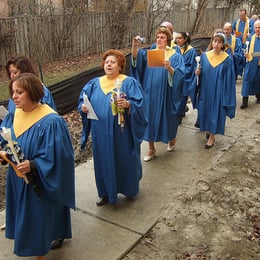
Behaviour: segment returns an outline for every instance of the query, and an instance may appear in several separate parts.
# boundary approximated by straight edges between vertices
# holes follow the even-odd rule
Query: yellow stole
[[[247,34],[249,31],[249,21],[248,17],[246,17],[246,21],[243,34],[242,41],[243,44],[246,42]],[[240,23],[240,19],[238,19],[236,25],[236,32],[238,32],[239,25]]]
[[[105,75],[101,77],[100,78],[100,84],[101,88],[105,95],[106,95],[110,92],[115,88],[115,82],[118,78],[120,81],[124,81],[127,77],[127,76],[123,74],[119,74],[116,78],[112,79],[108,79],[106,75]]]
[[[165,60],[167,60],[168,61],[172,55],[173,56],[176,52],[176,50],[171,48],[172,47],[166,46],[165,55]]]
[[[57,113],[52,108],[45,104],[41,104],[32,111],[28,112],[24,112],[22,109],[18,108],[15,111],[13,126],[14,126],[14,131],[15,135],[17,138],[30,128],[32,126],[45,116],[52,113]]]
[[[247,61],[252,61],[253,59],[254,48],[256,36],[255,33],[251,38],[249,51]]]
[[[190,46],[189,44],[184,52],[184,48],[181,48],[181,51],[182,55],[190,50],[192,48],[191,44]]]
[[[231,48],[234,55],[235,50],[236,38],[236,37],[231,35]]]
[[[216,67],[220,64],[226,59],[229,55],[225,52],[224,51],[218,55],[215,54],[213,50],[206,52],[206,55],[209,61],[209,62],[214,69]]]

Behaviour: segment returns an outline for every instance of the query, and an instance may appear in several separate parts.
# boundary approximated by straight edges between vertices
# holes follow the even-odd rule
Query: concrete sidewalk
[[[163,215],[164,211],[172,200],[170,195],[172,190],[181,190],[197,176],[199,172],[209,168],[213,162],[223,155],[223,151],[227,150],[239,137],[248,131],[260,116],[260,105],[255,105],[255,97],[250,97],[250,105],[248,109],[244,110],[239,109],[241,98],[240,94],[241,86],[241,81],[237,81],[237,111],[236,118],[232,120],[227,119],[226,130],[225,136],[216,135],[216,144],[211,150],[204,150],[205,138],[205,133],[200,133],[198,129],[193,126],[196,120],[196,111],[191,109],[188,113],[178,131],[178,139],[175,152],[166,152],[166,145],[160,143],[156,144],[157,154],[156,158],[149,162],[143,163],[143,177],[140,184],[140,192],[138,196],[135,200],[128,200],[122,196],[117,205],[106,205],[102,207],[97,207],[95,203],[97,199],[97,194],[94,177],[93,161],[91,160],[81,165],[76,168],[76,190],[77,210],[72,212],[73,240],[65,240],[63,247],[60,249],[51,251],[45,259],[52,260],[69,260],[73,259],[78,260],[108,260],[119,259],[137,243],[156,223]],[[13,254],[13,241],[6,239],[3,230],[0,234],[0,259],[35,259],[32,257],[26,258],[18,257]],[[142,144],[142,158],[147,150],[147,143]],[[0,213],[0,223],[4,223],[4,212]]]

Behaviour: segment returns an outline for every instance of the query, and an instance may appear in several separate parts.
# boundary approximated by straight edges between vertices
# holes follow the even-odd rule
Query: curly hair
[[[112,56],[116,57],[118,64],[120,68],[120,73],[124,72],[125,70],[126,64],[126,60],[125,55],[121,51],[113,49],[108,49],[110,50],[105,51],[102,56],[102,62],[101,66],[104,68],[105,61],[108,56]]]
[[[167,46],[171,46],[171,42],[173,38],[173,37],[169,29],[162,27],[160,27],[156,32],[155,36],[156,38],[158,34],[161,33],[166,34],[167,38]]]

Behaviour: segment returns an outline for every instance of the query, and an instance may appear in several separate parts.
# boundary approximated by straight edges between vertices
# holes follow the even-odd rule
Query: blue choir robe
[[[8,113],[1,125],[1,127],[11,128],[12,138],[20,146],[26,160],[33,160],[36,166],[39,183],[40,196],[38,197],[33,189],[31,184],[26,184],[24,180],[16,175],[12,167],[8,168],[6,188],[6,237],[10,239],[14,239],[14,253],[19,256],[39,256],[47,254],[50,249],[52,240],[63,238],[67,239],[72,237],[70,213],[70,208],[75,209],[75,188],[74,165],[74,154],[69,132],[65,120],[47,105],[42,105],[31,112],[23,112],[22,109],[17,109]],[[35,120],[29,120],[34,116]]]
[[[231,35],[227,40],[228,44],[232,47],[231,48],[233,55],[234,65],[236,77],[238,75],[242,76],[243,71],[244,67],[244,60],[245,62],[244,53],[242,48],[242,44],[240,39],[235,37],[236,36]]]
[[[235,20],[232,25],[232,28],[235,33],[235,36],[240,39],[240,40],[242,44],[242,46],[245,50],[246,46],[246,40],[250,40],[252,34],[253,36],[254,32],[254,20],[250,19],[247,16],[246,21],[243,21],[239,19]]]
[[[182,101],[181,102],[178,114],[182,116],[185,115],[185,110],[187,98],[188,96],[192,96],[195,91],[194,84],[192,84],[193,80],[195,76],[195,70],[197,65],[196,60],[197,53],[195,49],[190,45],[188,46],[187,47],[185,51],[182,47],[181,50],[185,65],[185,75],[183,89]]]
[[[145,103],[145,109],[148,116],[148,124],[145,130],[144,141],[150,141],[167,143],[172,139],[176,138],[178,125],[177,115],[181,100],[183,88],[185,68],[183,57],[173,49],[167,47],[166,52],[171,65],[174,69],[174,73],[171,77],[170,73],[163,67],[148,67],[147,62],[147,49],[139,49],[138,52],[137,59],[132,62],[132,74],[139,80],[144,91]]]
[[[145,115],[144,106],[143,92],[139,83],[132,77],[128,77],[120,73],[119,78],[123,82],[120,91],[126,94],[126,99],[130,102],[130,109],[125,109],[124,115],[125,121],[123,130],[118,123],[118,115],[113,115],[111,109],[111,100],[112,90],[116,91],[114,83],[106,80],[106,75],[102,77],[98,77],[88,82],[83,88],[79,98],[78,109],[82,117],[83,128],[82,133],[82,144],[81,148],[84,149],[91,130],[92,145],[96,185],[99,198],[108,197],[109,203],[116,203],[118,199],[117,194],[121,193],[128,197],[133,197],[137,195],[139,191],[139,182],[142,177],[142,167],[140,157],[140,146],[143,139],[143,135],[147,120]],[[87,114],[82,112],[81,108],[84,101],[84,94],[87,96],[99,120],[87,119]],[[108,88],[104,88],[107,83]]]
[[[49,89],[44,85],[43,84],[44,91],[44,95],[40,101],[41,103],[46,104],[48,105],[56,111],[57,111],[56,105],[54,101],[53,97]],[[13,99],[10,98],[8,104],[8,111],[16,110],[15,109],[16,107],[14,102]]]
[[[249,52],[250,56],[246,64],[244,72],[244,76],[243,81],[241,94],[245,97],[252,95],[260,94],[260,57],[258,56],[254,56],[250,53],[258,52],[259,54],[260,50],[260,38],[255,35],[253,35],[251,41],[249,45]]]
[[[199,87],[198,112],[199,123],[201,131],[208,131],[214,134],[224,134],[226,117],[234,118],[236,106],[236,95],[234,65],[232,58],[225,52],[223,52],[219,55],[214,55],[213,51],[202,53],[201,58],[201,73],[199,77]]]

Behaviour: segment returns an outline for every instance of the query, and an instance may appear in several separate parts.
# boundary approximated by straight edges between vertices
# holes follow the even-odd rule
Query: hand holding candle
[[[122,80],[121,82],[118,78],[115,82],[115,86],[117,90],[117,99],[120,99],[121,98],[120,91],[122,84]],[[120,112],[118,112],[118,125],[120,125],[123,129],[124,125],[124,121],[123,114]]]
[[[15,148],[14,145],[11,135],[11,129],[9,128],[2,127],[2,130],[0,134],[1,134],[3,138],[7,141],[8,144],[14,159],[14,162],[12,163],[13,162],[6,157],[6,153],[1,153],[1,157],[8,161],[11,164],[15,171],[18,176],[23,178],[28,185],[29,182],[27,176],[24,174],[20,173],[16,166],[16,165],[20,163],[20,160],[17,153]]]
[[[200,67],[200,59],[201,57],[200,56],[196,56],[195,59],[197,63],[197,69],[201,68]],[[197,76],[197,86],[199,83],[199,76]]]

